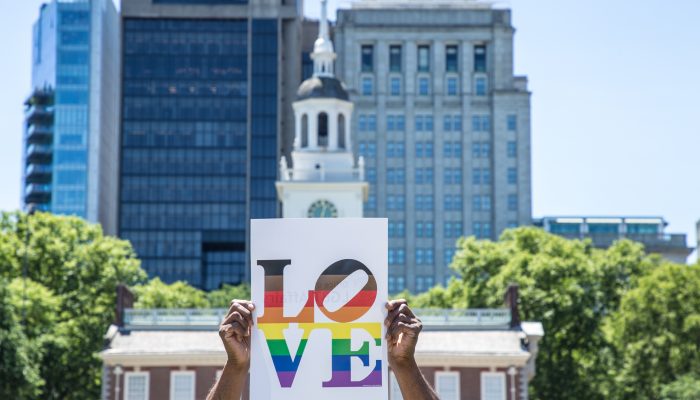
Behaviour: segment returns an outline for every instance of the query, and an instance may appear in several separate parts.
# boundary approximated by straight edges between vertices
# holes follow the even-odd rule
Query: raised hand
[[[414,314],[409,307],[406,300],[401,299],[390,301],[385,305],[389,311],[385,321],[386,331],[386,336],[388,347],[388,357],[389,365],[395,370],[407,366],[413,366],[415,362],[414,354],[419,334],[422,329],[422,323]]]
[[[228,356],[228,362],[231,366],[240,369],[244,369],[246,373],[250,365],[251,335],[253,323],[252,312],[255,308],[252,302],[245,300],[233,300],[226,316],[219,327],[219,335],[221,338]]]

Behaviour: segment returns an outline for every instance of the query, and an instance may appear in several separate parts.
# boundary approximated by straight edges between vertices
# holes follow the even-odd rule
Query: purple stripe
[[[322,387],[373,387],[382,385],[382,374],[381,370],[373,370],[366,378],[360,381],[351,381],[351,371],[333,371],[331,380],[323,383]]]
[[[289,388],[292,387],[293,382],[296,374],[296,370],[292,372],[277,372],[278,377],[280,384],[281,387]]]

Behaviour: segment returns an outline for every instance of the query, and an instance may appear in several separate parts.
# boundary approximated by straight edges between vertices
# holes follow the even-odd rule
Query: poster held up
[[[312,399],[331,398],[335,400],[388,399],[388,384],[384,319],[386,314],[388,270],[387,249],[387,219],[271,219],[251,221],[251,261],[252,299],[256,305],[252,338],[251,381],[251,399]]]

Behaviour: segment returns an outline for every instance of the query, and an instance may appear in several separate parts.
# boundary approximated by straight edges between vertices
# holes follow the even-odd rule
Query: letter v
[[[312,329],[312,324],[300,324],[299,327],[302,331],[302,335],[295,355],[292,357],[287,341],[284,335],[284,330],[289,328],[290,324],[259,324],[258,328],[264,333],[271,356],[281,387],[288,388],[292,386],[295,376],[300,364],[307,343],[308,337]]]

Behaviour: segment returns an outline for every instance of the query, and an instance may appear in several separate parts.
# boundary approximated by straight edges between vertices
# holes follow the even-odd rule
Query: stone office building
[[[525,77],[513,75],[513,38],[515,30],[511,23],[511,10],[496,9],[477,1],[360,0],[351,4],[352,8],[339,10],[335,30],[337,77],[347,83],[355,104],[354,130],[355,148],[366,160],[366,178],[370,183],[369,199],[365,206],[365,217],[389,217],[390,292],[398,292],[404,289],[419,292],[450,279],[449,267],[458,237],[473,235],[478,238],[495,239],[505,228],[531,224],[531,187],[530,94]]]

